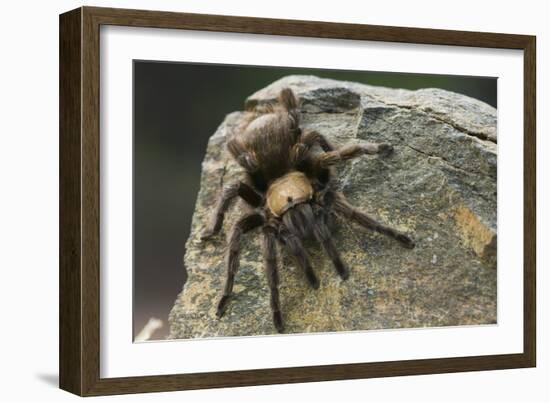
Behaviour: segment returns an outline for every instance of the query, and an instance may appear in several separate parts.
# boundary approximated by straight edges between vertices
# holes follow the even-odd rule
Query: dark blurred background
[[[436,87],[464,94],[481,100],[496,107],[497,97],[497,82],[496,78],[348,71],[271,67],[262,67],[141,61],[134,61],[134,277],[134,336],[138,333],[152,316],[164,321],[164,327],[153,334],[153,339],[164,339],[168,333],[168,314],[186,279],[183,257],[200,182],[201,164],[208,140],[228,113],[242,109],[245,97],[286,75],[303,74],[389,87],[412,89]]]

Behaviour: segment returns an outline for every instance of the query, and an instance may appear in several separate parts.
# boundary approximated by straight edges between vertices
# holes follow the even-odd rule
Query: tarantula
[[[394,149],[388,144],[367,143],[362,145],[348,144],[336,149],[316,130],[300,129],[300,117],[298,101],[291,89],[285,88],[280,92],[277,102],[266,105],[263,109],[257,108],[241,126],[227,143],[228,150],[238,163],[246,172],[246,179],[229,185],[222,190],[215,207],[209,224],[200,236],[203,241],[220,231],[225,213],[233,198],[240,197],[251,208],[231,227],[226,258],[227,275],[223,293],[219,301],[216,314],[219,318],[224,314],[233,289],[234,280],[239,264],[241,235],[261,226],[263,234],[263,257],[270,293],[270,301],[274,326],[278,332],[283,332],[284,326],[279,299],[276,242],[280,242],[303,271],[308,282],[316,290],[320,285],[303,244],[304,239],[312,238],[319,243],[330,258],[339,276],[344,280],[348,278],[349,271],[332,240],[332,223],[335,214],[371,230],[390,236],[409,248],[414,248],[414,242],[409,236],[382,224],[350,205],[342,193],[336,191],[332,179],[332,167],[339,163],[365,154],[390,153]],[[321,146],[322,152],[313,154],[312,150],[315,145]]]

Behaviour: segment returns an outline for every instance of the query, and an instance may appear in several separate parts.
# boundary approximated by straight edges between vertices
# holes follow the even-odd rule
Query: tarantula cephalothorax
[[[336,191],[331,180],[331,168],[338,163],[366,154],[391,153],[392,147],[386,144],[345,145],[336,149],[319,133],[313,130],[300,130],[300,116],[296,97],[290,89],[282,89],[277,101],[253,112],[227,143],[228,150],[246,172],[246,179],[232,184],[224,188],[220,195],[208,226],[200,236],[203,241],[219,231],[226,211],[232,199],[239,196],[251,207],[231,228],[227,253],[227,276],[223,293],[217,307],[217,317],[223,315],[232,292],[235,275],[238,269],[241,235],[261,226],[263,234],[263,258],[271,296],[270,300],[274,324],[278,332],[282,332],[284,327],[279,300],[276,243],[280,242],[303,271],[308,282],[315,289],[319,287],[319,281],[311,265],[309,256],[302,242],[309,237],[319,242],[332,261],[336,270],[342,279],[348,279],[349,272],[331,238],[332,218],[336,214],[371,230],[390,236],[409,248],[415,247],[413,240],[403,233],[382,224],[350,205],[342,194]],[[313,154],[312,149],[316,145],[320,146],[322,152]]]

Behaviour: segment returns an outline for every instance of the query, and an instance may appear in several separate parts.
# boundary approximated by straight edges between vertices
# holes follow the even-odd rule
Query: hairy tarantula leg
[[[298,129],[300,124],[300,116],[298,108],[299,104],[298,100],[290,88],[283,88],[278,96],[278,102],[286,111],[290,120],[290,125],[293,130]]]
[[[297,109],[298,107],[298,101],[292,90],[289,88],[283,88],[280,92],[278,96],[278,102],[288,111],[292,111]]]
[[[237,138],[232,138],[227,144],[227,148],[232,155],[235,159],[247,172],[252,173],[256,172],[258,169],[258,162],[253,154],[250,153],[242,142]]]
[[[304,143],[307,147],[311,148],[315,144],[319,144],[323,151],[326,152],[333,151],[334,148],[330,142],[321,134],[315,130],[305,129],[302,134],[300,138],[300,142]]]
[[[327,226],[322,218],[316,221],[313,233],[316,239],[322,246],[325,251],[332,261],[336,270],[342,279],[345,280],[349,277],[349,271],[347,267],[341,259],[340,255],[337,250],[331,238],[331,234]]]
[[[373,154],[380,153],[389,154],[394,148],[388,144],[382,144],[368,143],[364,145],[351,144],[345,145],[336,150],[319,155],[317,159],[318,163],[321,168],[327,168],[344,161],[358,157],[365,154]]]
[[[235,182],[225,187],[222,191],[219,197],[211,217],[209,225],[207,227],[200,236],[201,240],[205,240],[211,237],[215,234],[218,233],[221,228],[225,214],[231,202],[236,196],[240,196],[244,200],[253,207],[259,207],[262,203],[262,196],[256,192],[253,188],[243,182]]]
[[[340,214],[366,228],[394,238],[404,246],[411,249],[415,247],[415,242],[407,235],[397,230],[379,223],[375,220],[348,203],[344,195],[335,192],[334,209]]]
[[[276,240],[272,228],[265,227],[263,233],[264,233],[263,240],[263,253],[266,275],[270,292],[270,304],[272,312],[274,325],[278,332],[282,334],[284,327],[280,305],[278,285],[279,285],[279,279],[277,265],[277,257],[275,245]]]
[[[252,213],[240,218],[233,226],[229,237],[228,248],[226,257],[227,275],[223,294],[218,304],[216,315],[220,318],[224,313],[233,289],[235,275],[239,267],[240,243],[241,235],[264,224],[264,217],[258,213]]]
[[[288,249],[293,256],[295,257],[298,264],[304,271],[307,279],[309,283],[314,289],[318,289],[320,284],[318,279],[311,265],[308,254],[303,245],[300,239],[295,235],[287,231],[281,231],[280,238],[283,243]]]
[[[319,144],[320,147],[326,152],[332,151],[335,149],[333,147],[323,135],[314,130],[305,129],[302,133],[298,141],[293,147],[291,151],[291,159],[293,164],[297,164],[303,160],[308,154],[310,150],[315,144]]]
[[[374,143],[368,142],[363,145],[366,154],[378,154],[387,155],[393,152],[393,146],[389,144],[385,143]]]

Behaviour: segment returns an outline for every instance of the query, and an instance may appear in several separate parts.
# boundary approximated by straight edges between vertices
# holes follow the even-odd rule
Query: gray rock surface
[[[303,126],[319,130],[336,145],[352,142],[389,142],[396,148],[391,156],[366,156],[343,164],[336,171],[338,186],[353,204],[381,221],[413,235],[417,243],[416,249],[408,250],[389,238],[365,230],[345,220],[339,220],[335,241],[352,274],[343,282],[317,245],[307,245],[322,286],[314,291],[283,251],[279,250],[280,289],[282,306],[287,333],[317,332],[484,324],[496,324],[496,200],[497,152],[496,109],[472,98],[438,89],[412,91],[377,87],[305,76],[288,76],[255,93],[246,100],[246,110],[274,99],[282,87],[291,87],[301,99]],[[201,184],[185,256],[188,278],[170,313],[170,338],[274,334],[269,304],[269,292],[262,265],[259,231],[244,235],[240,269],[236,277],[234,296],[224,317],[216,319],[215,310],[225,279],[224,255],[226,248],[226,235],[243,207],[237,204],[227,214],[222,232],[209,242],[199,242],[199,236],[222,185],[241,177],[242,171],[224,149],[226,139],[247,112],[236,112],[229,115],[210,139],[203,165]]]

